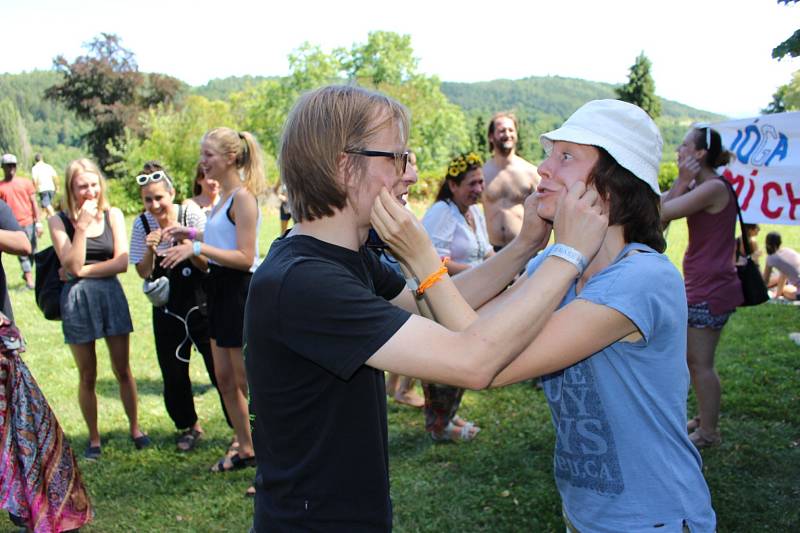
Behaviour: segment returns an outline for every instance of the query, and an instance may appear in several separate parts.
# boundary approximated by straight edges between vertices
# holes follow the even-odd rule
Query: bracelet
[[[201,253],[201,249],[202,243],[199,241],[194,241],[192,245],[192,249],[194,257],[195,256],[199,256]]]
[[[188,231],[188,239],[194,241],[197,235],[197,229],[194,227],[190,227]]]
[[[550,248],[549,255],[565,260],[574,266],[578,272],[576,277],[580,277],[583,273],[587,266],[588,262],[584,255],[576,249],[564,244],[557,243]]]
[[[441,266],[437,270],[420,283],[418,288],[414,292],[417,299],[422,298],[425,291],[441,279],[447,272],[447,268],[446,266],[449,261],[450,257],[445,257],[442,259]]]

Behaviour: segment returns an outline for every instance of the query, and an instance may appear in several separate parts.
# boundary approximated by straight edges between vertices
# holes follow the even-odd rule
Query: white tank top
[[[239,189],[236,189],[223,204],[218,203],[208,216],[204,232],[204,243],[214,247],[226,250],[233,250],[237,248],[236,225],[231,221],[230,212],[234,197]],[[256,237],[254,245],[254,261],[249,270],[250,272],[254,272],[259,262],[258,249],[258,231],[261,220],[260,208],[258,214],[256,230]],[[220,264],[211,259],[209,259],[209,263],[218,265]]]

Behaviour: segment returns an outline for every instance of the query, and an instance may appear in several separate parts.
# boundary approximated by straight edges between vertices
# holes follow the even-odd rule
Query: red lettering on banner
[[[791,220],[797,220],[795,213],[796,209],[800,203],[800,199],[794,193],[793,188],[791,183],[786,183],[786,189],[788,198],[790,205],[790,211],[789,216]]]
[[[740,207],[742,211],[746,211],[755,191],[755,183],[753,179],[748,179],[745,182],[745,177],[741,175],[734,176],[730,169],[725,169],[723,172],[723,176],[731,183],[733,187],[738,199],[742,198],[742,193],[745,188],[745,185],[749,185],[744,195],[744,199],[740,201]],[[753,172],[757,174],[757,170]]]
[[[774,191],[778,196],[782,196],[783,193],[779,184],[775,182],[768,182],[763,185],[763,194],[762,198],[761,209],[765,216],[771,219],[778,219],[784,207],[778,207],[777,209],[773,210],[769,208],[769,195],[770,191]]]

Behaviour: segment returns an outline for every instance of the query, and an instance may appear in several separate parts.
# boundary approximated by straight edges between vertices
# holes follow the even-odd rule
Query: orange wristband
[[[432,286],[441,279],[448,271],[446,266],[450,259],[449,257],[444,257],[439,269],[430,275],[423,281],[419,285],[415,292],[416,298],[421,298],[426,290]]]

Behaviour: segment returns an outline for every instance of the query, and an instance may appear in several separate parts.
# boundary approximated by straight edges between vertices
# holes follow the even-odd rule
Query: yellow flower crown
[[[483,160],[479,155],[473,152],[468,152],[470,153],[460,155],[452,159],[448,167],[447,176],[454,178],[467,171],[471,167],[483,165]]]

